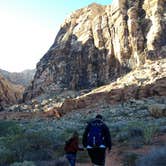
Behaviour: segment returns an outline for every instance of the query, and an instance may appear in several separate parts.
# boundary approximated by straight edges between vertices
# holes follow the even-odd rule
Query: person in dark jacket
[[[79,145],[79,134],[75,131],[70,139],[66,141],[64,149],[65,151],[65,155],[70,164],[70,166],[75,166],[76,160],[76,155],[78,150],[83,150],[83,148],[80,148]]]
[[[106,151],[107,149],[108,153],[110,152],[112,144],[111,141],[111,136],[109,130],[107,126],[102,120],[102,117],[99,113],[94,120],[90,121],[86,127],[85,132],[84,130],[83,138],[82,142],[84,147],[87,149],[89,156],[90,157],[93,164],[95,165],[104,166],[105,162]],[[94,132],[94,135],[95,136],[90,136],[92,135],[91,132]],[[98,129],[96,128],[100,128],[101,129]],[[96,134],[95,131],[96,131],[97,131]],[[90,140],[91,138],[92,140],[92,141]],[[95,128],[95,129],[91,129],[94,128]],[[97,140],[98,138],[98,142]]]

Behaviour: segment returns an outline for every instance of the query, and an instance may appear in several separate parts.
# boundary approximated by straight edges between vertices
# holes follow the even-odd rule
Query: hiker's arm
[[[80,150],[79,143],[79,141],[78,140],[74,140],[73,147],[75,150],[76,151]]]
[[[79,140],[76,140],[75,145],[75,149],[78,151],[83,151],[84,150],[83,147],[82,148],[79,144]]]
[[[84,151],[84,148],[83,147],[78,145],[78,150],[80,151]]]
[[[112,144],[110,132],[108,127],[106,126],[105,127],[106,140],[106,145],[108,148],[108,150],[111,150]]]
[[[89,124],[88,124],[83,134],[82,143],[85,148],[87,145],[87,136],[89,128]]]

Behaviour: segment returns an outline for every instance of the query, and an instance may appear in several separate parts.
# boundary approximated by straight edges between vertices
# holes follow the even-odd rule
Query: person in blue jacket
[[[93,120],[89,122],[85,129],[85,130],[83,134],[83,138],[82,142],[84,147],[87,149],[89,156],[90,157],[93,164],[95,165],[104,166],[105,162],[106,151],[107,149],[108,153],[110,152],[112,145],[111,140],[111,136],[109,130],[109,129],[105,123],[104,124],[102,115],[98,114]]]

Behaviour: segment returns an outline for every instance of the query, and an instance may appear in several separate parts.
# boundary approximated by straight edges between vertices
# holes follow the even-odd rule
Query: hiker
[[[85,130],[83,135],[83,139],[82,141],[83,145],[87,150],[93,164],[95,165],[104,166],[105,162],[106,151],[107,149],[108,153],[110,152],[112,144],[111,143],[111,138],[108,127],[106,125],[102,120],[103,119],[101,115],[99,114],[98,114],[95,119],[89,122]]]
[[[64,149],[66,154],[65,155],[70,164],[70,166],[75,166],[76,160],[76,154],[78,150],[83,150],[83,148],[80,148],[79,145],[79,136],[78,132],[75,131],[72,136],[71,138],[66,141]]]

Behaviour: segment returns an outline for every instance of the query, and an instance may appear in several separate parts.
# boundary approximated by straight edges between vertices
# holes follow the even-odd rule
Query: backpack
[[[104,144],[104,140],[103,129],[103,124],[100,122],[92,122],[92,123],[89,130],[87,137],[87,145],[91,146],[92,147],[99,147],[99,146]]]

